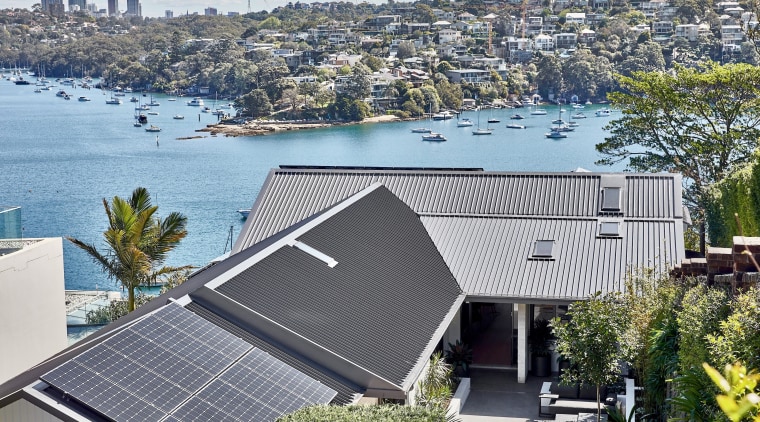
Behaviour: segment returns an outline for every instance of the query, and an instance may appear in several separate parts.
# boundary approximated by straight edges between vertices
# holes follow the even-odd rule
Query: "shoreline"
[[[246,136],[260,136],[284,131],[305,130],[337,126],[377,123],[385,123],[412,120],[417,119],[402,119],[393,115],[383,115],[367,118],[359,122],[327,122],[323,121],[305,122],[292,122],[262,121],[256,120],[241,124],[228,124],[220,123],[208,125],[204,128],[196,130],[196,132],[207,132],[214,136],[221,135],[229,137]]]

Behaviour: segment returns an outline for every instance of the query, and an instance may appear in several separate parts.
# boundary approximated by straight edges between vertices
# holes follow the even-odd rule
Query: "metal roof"
[[[332,208],[287,237],[271,251],[262,254],[253,265],[243,264],[235,274],[206,286],[257,315],[240,315],[240,319],[259,318],[258,328],[266,331],[269,336],[284,338],[283,330],[314,344],[386,382],[385,386],[377,384],[377,389],[407,390],[415,380],[464,297],[456,281],[417,215],[383,186],[375,184],[337,207]],[[338,262],[332,267],[314,255],[292,245],[297,240]],[[222,301],[207,291],[194,300]],[[319,361],[319,355],[306,352],[311,360]],[[271,321],[271,327],[264,327],[266,321]],[[394,347],[387,347],[391,338]]]
[[[336,203],[375,182],[381,183],[418,214],[464,291],[471,296],[520,300],[535,299],[573,300],[586,297],[598,290],[620,290],[626,268],[644,266],[664,267],[683,258],[681,176],[677,174],[593,173],[521,173],[447,169],[305,168],[286,167],[272,170],[259,194],[233,250],[236,253]],[[558,257],[553,261],[531,261],[527,259],[537,235],[558,240]],[[627,222],[620,240],[596,239],[597,223],[605,218],[616,218]],[[605,188],[620,188],[619,211],[602,209]]]

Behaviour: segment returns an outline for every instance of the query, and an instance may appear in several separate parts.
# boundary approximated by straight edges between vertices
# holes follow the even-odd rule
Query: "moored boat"
[[[173,117],[173,119],[179,120],[184,119],[184,116],[179,114],[175,114]]]
[[[204,102],[202,98],[198,97],[196,97],[191,100],[187,101],[186,105],[187,104],[189,106],[196,106],[200,107],[204,106]]]
[[[519,114],[515,114],[511,116],[510,119],[514,120],[518,120],[525,119],[525,117]]]
[[[153,125],[148,126],[150,127],[145,128],[145,131],[148,132],[159,132],[161,131],[160,127]]]
[[[611,115],[611,110],[607,108],[603,108],[596,111],[595,114],[598,117],[607,117]]]
[[[415,128],[411,129],[411,132],[414,133],[428,133],[432,132],[432,129],[428,128],[421,127],[419,128]]]
[[[430,133],[422,136],[422,140],[425,141],[439,142],[448,140],[447,139],[443,134],[439,133],[432,132]]]
[[[527,127],[524,125],[517,124],[509,123],[511,124],[507,124],[506,127],[512,129],[524,129]]]
[[[457,127],[470,127],[474,125],[474,124],[471,120],[467,118],[463,118],[457,122]]]
[[[550,132],[545,134],[546,138],[555,139],[567,138],[567,135],[564,133],[554,129],[553,128]]]

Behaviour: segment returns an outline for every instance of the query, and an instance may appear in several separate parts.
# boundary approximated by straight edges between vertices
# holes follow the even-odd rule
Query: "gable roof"
[[[335,203],[374,182],[380,182],[416,212],[463,290],[472,298],[489,299],[569,301],[583,299],[598,291],[622,291],[626,271],[632,267],[651,266],[662,270],[679,261],[684,256],[680,174],[590,173],[530,173],[490,172],[474,169],[324,168],[283,166],[270,172],[233,249],[235,253],[278,231]],[[530,255],[534,242],[543,239],[556,240],[557,255],[550,260],[531,260]],[[598,236],[598,225],[609,218],[622,221],[620,236]]]
[[[195,274],[183,284],[38,366],[0,386],[0,409],[22,397],[59,416],[75,411],[81,415],[102,413],[98,402],[85,397],[64,403],[53,398],[66,388],[49,387],[38,379],[42,377],[55,384],[51,375],[60,364],[76,372],[80,365],[73,363],[90,353],[113,348],[110,343],[128,331],[134,331],[131,346],[166,341],[166,332],[140,329],[153,311],[162,312],[168,300],[173,300],[195,319],[209,321],[223,333],[230,333],[246,345],[246,353],[263,356],[319,385],[323,397],[331,391],[332,403],[349,403],[361,394],[402,399],[412,387],[438,342],[464,300],[464,296],[416,214],[380,184],[374,184],[345,200],[217,264]],[[168,378],[174,376],[159,364],[156,376]],[[162,409],[169,415],[186,409]],[[147,387],[138,394],[153,395]],[[280,382],[274,375],[268,382]]]

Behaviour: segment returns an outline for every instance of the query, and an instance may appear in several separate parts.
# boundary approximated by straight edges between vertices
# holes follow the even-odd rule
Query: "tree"
[[[704,211],[708,202],[708,190],[713,183],[720,181],[750,161],[760,135],[760,117],[756,112],[760,103],[760,68],[743,64],[722,65],[712,62],[702,68],[690,69],[677,66],[674,74],[635,72],[631,77],[617,76],[622,91],[608,94],[614,106],[623,109],[623,115],[605,127],[612,134],[595,147],[603,157],[597,164],[610,165],[627,160],[627,167],[635,171],[678,172],[684,176],[684,200],[691,209],[692,218],[699,224],[701,239],[700,249],[704,252]]]
[[[104,197],[103,204],[110,225],[103,234],[107,249],[105,253],[100,252],[95,246],[71,237],[67,237],[73,244],[87,252],[95,262],[99,263],[110,279],[117,279],[128,292],[128,311],[135,310],[135,292],[140,286],[153,284],[161,276],[189,269],[191,266],[175,267],[163,265],[169,252],[173,250],[186,235],[187,218],[182,213],[172,212],[164,220],[155,215],[159,207],[151,204],[150,195],[145,188],[137,187],[127,201],[115,195],[110,204]]]
[[[621,356],[618,346],[620,340],[623,323],[623,314],[614,296],[604,296],[598,293],[584,301],[574,302],[566,314],[570,321],[566,322],[557,317],[552,320],[552,326],[557,339],[556,348],[559,354],[570,361],[570,368],[562,373],[562,381],[566,383],[579,383],[597,386],[598,422],[601,418],[600,386],[615,382],[619,374],[619,363]]]
[[[403,41],[398,44],[396,57],[401,60],[413,57],[416,55],[416,49],[414,43],[410,41]]]
[[[235,101],[235,107],[245,110],[245,113],[255,118],[259,117],[266,116],[272,113],[273,109],[271,102],[266,92],[262,89],[255,89]]]

